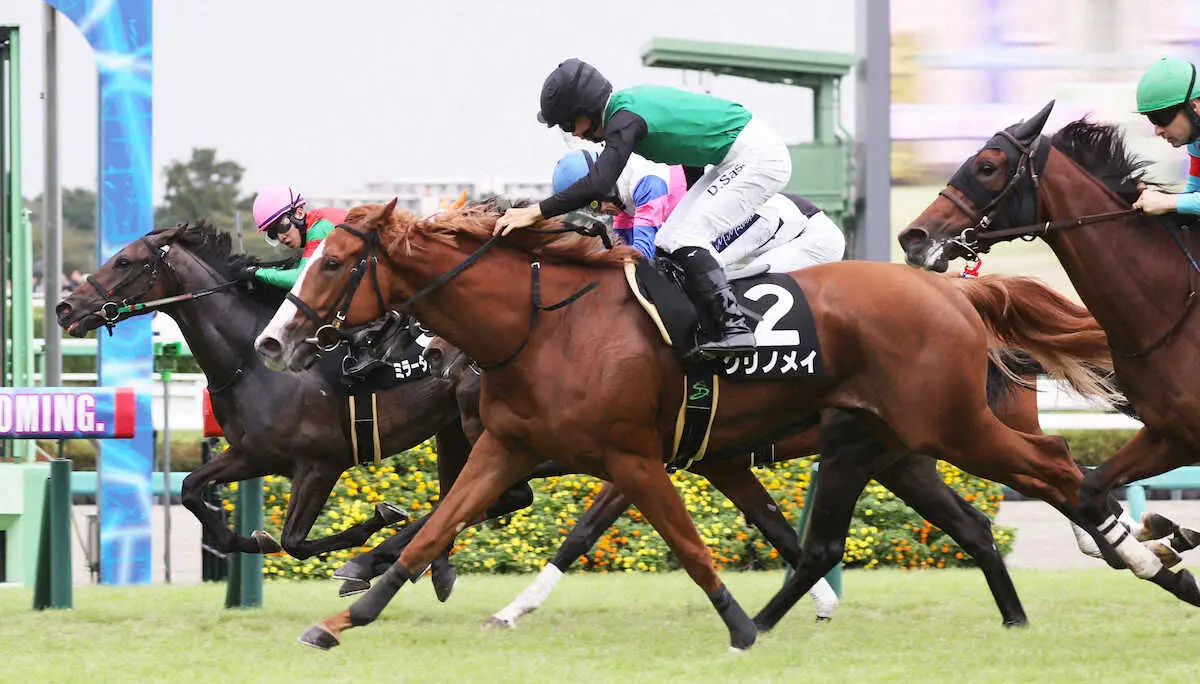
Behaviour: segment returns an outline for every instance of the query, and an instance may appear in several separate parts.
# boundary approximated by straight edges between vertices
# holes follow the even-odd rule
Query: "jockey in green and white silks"
[[[640,86],[614,92],[612,86],[595,68],[575,58],[561,63],[543,83],[538,120],[549,126],[558,126],[580,138],[606,144],[586,178],[534,206],[510,210],[496,224],[499,235],[584,206],[612,189],[633,152],[658,163],[709,169],[687,193],[656,235],[656,246],[671,253],[687,271],[688,293],[696,305],[720,325],[720,338],[701,345],[699,351],[719,355],[753,350],[754,338],[717,258],[712,242],[743,222],[789,181],[791,170],[790,155],[780,136],[741,105],[715,97],[662,86]]]

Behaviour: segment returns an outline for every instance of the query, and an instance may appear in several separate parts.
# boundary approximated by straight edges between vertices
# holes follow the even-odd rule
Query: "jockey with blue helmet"
[[[746,220],[715,239],[712,244],[719,263],[732,278],[769,272],[789,272],[817,264],[840,260],[844,254],[846,242],[841,230],[813,203],[794,195],[776,194],[767,200]],[[656,234],[686,194],[687,186],[683,167],[655,163],[633,153],[612,190],[591,203],[590,210],[613,216],[613,228],[618,238],[650,259],[654,258]],[[594,166],[597,154],[589,150],[575,150],[562,157],[555,166],[552,179],[553,190],[557,193],[581,180]]]

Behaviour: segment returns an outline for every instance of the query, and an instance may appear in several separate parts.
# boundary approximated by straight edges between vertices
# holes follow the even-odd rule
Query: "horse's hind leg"
[[[909,453],[894,464],[874,473],[876,479],[910,506],[921,516],[951,536],[979,564],[1000,612],[1005,626],[1023,626],[1027,624],[1027,618],[1001,555],[996,548],[988,517],[971,506],[947,485],[937,472],[935,460],[929,457]]]
[[[530,585],[519,594],[512,602],[489,617],[484,624],[484,628],[513,628],[517,619],[537,609],[547,598],[569,566],[595,546],[600,538],[630,506],[629,500],[613,484],[606,484],[567,536],[554,557],[542,570]]]

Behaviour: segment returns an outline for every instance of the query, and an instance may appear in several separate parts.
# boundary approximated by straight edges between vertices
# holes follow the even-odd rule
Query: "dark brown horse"
[[[375,319],[385,306],[411,310],[424,324],[484,365],[481,413],[485,429],[454,487],[392,568],[353,606],[312,626],[301,640],[324,649],[338,644],[343,630],[373,622],[392,597],[496,497],[550,454],[566,467],[613,481],[647,517],[727,624],[733,649],[750,647],[757,630],[714,571],[711,559],[663,466],[683,392],[681,370],[652,323],[629,293],[621,267],[635,252],[625,247],[606,252],[598,240],[525,232],[497,247],[490,235],[497,216],[483,207],[448,212],[423,220],[394,211],[395,203],[358,209],[325,240],[294,289],[307,312],[286,303],[255,343],[262,358],[285,368],[304,356],[317,319],[355,324]],[[1104,336],[1086,311],[1029,279],[945,279],[896,265],[843,261],[790,274],[806,292],[821,340],[826,373],[813,379],[726,382],[709,443],[712,454],[742,452],[767,438],[799,429],[825,407],[852,410],[890,443],[934,456],[1052,503],[1103,542],[1103,536],[1074,510],[1080,475],[1062,439],[1008,429],[988,410],[985,387],[989,348],[1023,348],[1048,370],[1095,389],[1100,381],[1086,363],[1110,364]],[[555,308],[542,303],[571,301]]]
[[[1129,569],[1194,605],[1200,605],[1200,589],[1191,573],[1167,571],[1155,555],[1132,540],[1102,503],[1114,487],[1197,461],[1200,450],[1200,386],[1194,381],[1200,350],[1200,317],[1194,313],[1200,270],[1194,255],[1200,242],[1193,231],[1182,229],[1188,218],[1173,214],[1158,217],[1142,216],[1130,207],[1144,178],[1145,163],[1128,154],[1117,127],[1076,120],[1050,138],[1040,134],[1052,107],[1052,102],[1036,116],[997,134],[961,167],[933,203],[898,237],[911,264],[943,271],[949,259],[988,250],[995,243],[1019,237],[1041,236],[1056,254],[1085,304],[1108,334],[1117,381],[1145,428],[1081,482],[1080,509],[1090,523],[1099,526]]]
[[[404,512],[389,504],[377,504],[375,517],[335,535],[314,540],[306,538],[341,473],[355,465],[345,415],[346,391],[315,368],[298,375],[279,374],[267,369],[253,352],[253,339],[283,300],[283,291],[260,285],[253,292],[227,286],[251,256],[231,254],[231,237],[203,223],[154,231],[126,246],[106,262],[79,288],[56,307],[58,322],[75,337],[106,324],[100,312],[107,302],[135,305],[167,297],[181,298],[157,308],[177,322],[193,354],[208,378],[214,411],[231,447],[187,477],[182,485],[182,502],[214,536],[214,547],[221,552],[266,553],[278,551],[281,545],[261,530],[246,539],[232,532],[200,496],[205,486],[276,474],[292,478],[291,495],[281,539],[282,548],[297,559],[362,544],[383,526],[404,520]],[[380,396],[380,434],[384,454],[396,453],[438,435],[439,475],[444,494],[462,467],[470,448],[462,433],[454,384],[445,378],[431,376],[384,391]],[[489,514],[502,515],[529,504],[533,493],[522,484],[505,494]],[[453,586],[454,571],[444,556],[435,564],[434,585],[443,600]],[[157,309],[153,307],[119,315],[141,315]],[[187,296],[217,288],[209,296]]]

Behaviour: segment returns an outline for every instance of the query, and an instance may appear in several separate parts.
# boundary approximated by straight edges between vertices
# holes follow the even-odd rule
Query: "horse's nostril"
[[[902,231],[898,238],[902,247],[907,248],[927,241],[929,237],[928,232],[921,228],[913,227]]]
[[[58,317],[66,316],[71,314],[72,310],[71,305],[64,301],[59,303],[55,308],[55,312]]]
[[[258,352],[265,356],[272,357],[276,357],[280,355],[282,351],[282,345],[278,340],[272,337],[266,337],[259,340],[256,346]]]

